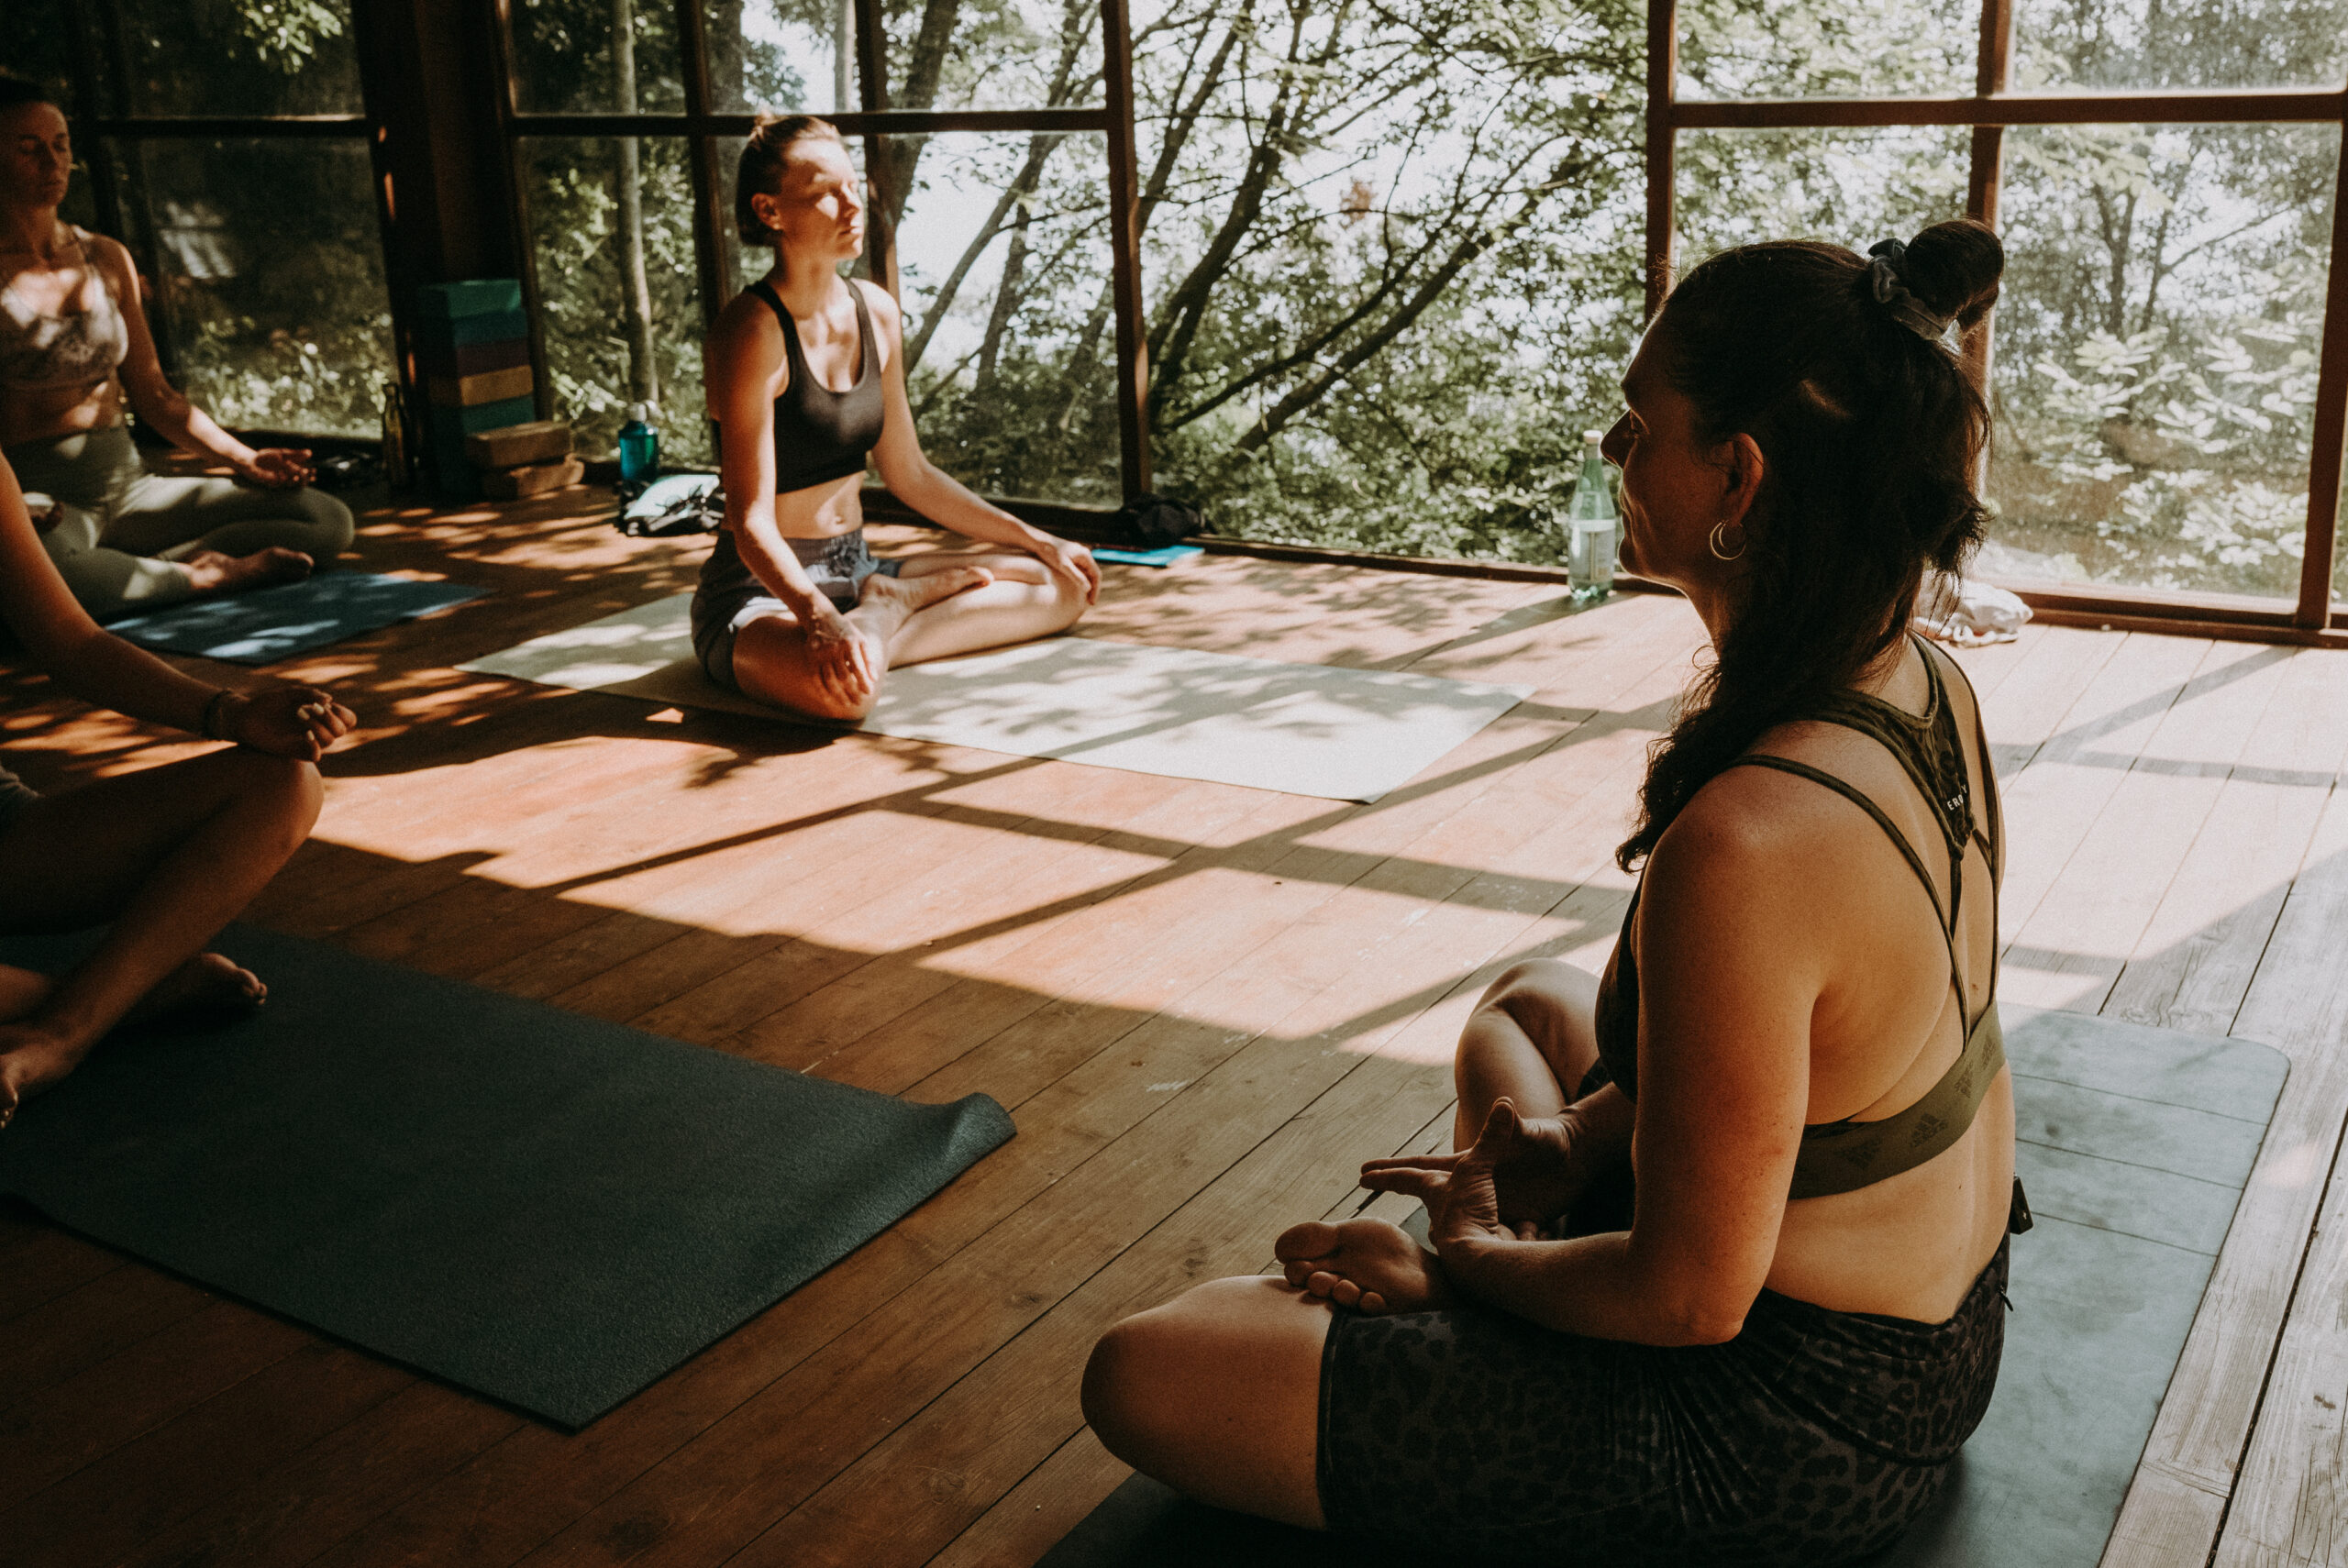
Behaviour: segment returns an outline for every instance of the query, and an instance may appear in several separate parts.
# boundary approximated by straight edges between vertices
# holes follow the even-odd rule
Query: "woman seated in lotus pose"
[[[706,381],[711,414],[718,423],[727,517],[703,570],[692,609],[694,648],[713,680],[812,718],[855,721],[866,715],[889,668],[1050,635],[1073,624],[1098,594],[1099,569],[1085,547],[1049,536],[985,502],[930,464],[920,447],[906,393],[901,311],[886,291],[841,277],[838,266],[860,254],[865,226],[861,183],[836,130],[824,120],[803,116],[759,120],[739,160],[737,214],[743,241],[776,249],[775,267],[726,306],[707,339]],[[941,525],[1010,552],[874,559],[864,540],[859,491],[869,453],[895,497]]]
[[[80,604],[101,618],[300,578],[349,546],[354,525],[347,506],[304,483],[313,477],[305,450],[248,447],[194,405],[164,379],[146,323],[132,262],[120,243],[59,220],[73,162],[66,117],[34,83],[0,75],[0,448],[34,500],[35,522],[47,552]],[[228,465],[241,480],[148,475],[121,415],[125,397],[141,419],[183,451]]]
[[[1954,221],[1867,258],[1795,241],[1732,249],[1694,270],[1650,327],[1623,382],[1629,408],[1605,443],[1621,469],[1625,566],[1687,593],[1717,653],[1649,761],[1637,826],[1617,858],[1645,869],[1603,977],[1550,959],[1517,963],[1484,993],[1456,1051],[1455,1155],[1370,1161],[1363,1183],[1425,1200],[1433,1253],[1383,1220],[1298,1224],[1277,1240],[1287,1277],[1218,1280],[1116,1325],[1096,1346],[1083,1383],[1086,1415],[1112,1452],[1202,1500],[1305,1526],[1368,1532],[1446,1554],[1486,1551],[1577,1562],[1831,1564],[1881,1548],[1924,1508],[1988,1405],[2000,1353],[2008,1227],[2027,1221],[2013,1176],[2013,1109],[1993,1006],[2001,835],[1994,781],[1972,690],[1954,662],[1905,633],[1923,574],[1956,571],[1986,514],[1973,485],[1988,415],[1944,333],[1976,326],[1994,300],[2003,257],[1988,228]]]
[[[256,1007],[266,996],[260,980],[204,945],[257,894],[307,836],[322,800],[315,761],[355,720],[323,690],[273,685],[249,694],[206,685],[99,628],[75,601],[42,547],[8,462],[0,458],[0,618],[63,690],[89,702],[237,745],[178,762],[110,777],[44,798],[0,767],[0,934],[75,930],[112,922],[97,951],[61,979],[0,964],[0,1129],[11,1122],[24,1099],[64,1078],[115,1024],[177,1012]]]

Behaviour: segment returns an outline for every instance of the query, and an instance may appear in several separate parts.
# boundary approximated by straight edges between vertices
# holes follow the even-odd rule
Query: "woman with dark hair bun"
[[[1050,635],[1073,624],[1098,594],[1099,569],[1086,548],[1047,534],[984,502],[931,464],[920,447],[905,388],[901,310],[888,293],[838,273],[864,244],[863,187],[835,127],[812,116],[761,118],[741,153],[736,212],[744,243],[775,249],[775,267],[725,306],[706,341],[708,406],[718,425],[727,512],[692,603],[694,648],[711,679],[761,701],[815,719],[856,721],[869,712],[889,668]],[[859,493],[869,456],[896,498],[944,527],[1002,548],[993,553],[875,558],[865,543]]]
[[[1644,874],[1603,977],[1548,958],[1517,962],[1492,981],[1458,1042],[1455,1154],[1368,1162],[1363,1184],[1425,1201],[1428,1247],[1381,1220],[1294,1225],[1275,1243],[1286,1277],[1217,1280],[1116,1325],[1096,1346],[1083,1383],[1086,1415],[1112,1452],[1202,1500],[1310,1527],[1361,1531],[1450,1558],[1471,1552],[1605,1563],[1819,1565],[1855,1561],[1892,1541],[1934,1496],[1988,1403],[2000,1354],[2007,1233],[2028,1224],[2013,1167],[2013,1108],[1993,1000],[2002,826],[1973,691],[1955,663],[1905,631],[1925,574],[1954,572],[1980,538],[1985,512],[1975,488],[1988,414],[1955,347],[1995,302],[2003,252],[1986,226],[1953,221],[1861,256],[1834,246],[1785,241],[1725,251],[1689,273],[1652,326],[1623,381],[1628,410],[1605,442],[1622,474],[1625,566],[1687,593],[1717,655],[1651,756],[1635,828],[1617,856]]]

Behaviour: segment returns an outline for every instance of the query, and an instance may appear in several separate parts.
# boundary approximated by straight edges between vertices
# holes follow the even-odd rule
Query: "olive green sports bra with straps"
[[[1733,766],[1762,767],[1808,778],[1850,800],[1875,821],[1902,855],[1931,899],[1948,949],[1951,983],[1963,1019],[1966,989],[1954,940],[1962,909],[1964,856],[1968,845],[1979,845],[1990,869],[1993,920],[2002,834],[1995,787],[1977,714],[1976,732],[1987,789],[1987,831],[1976,817],[1963,745],[1935,656],[1919,641],[1930,688],[1925,713],[1913,716],[1870,695],[1844,691],[1802,718],[1853,729],[1877,741],[1899,760],[1938,821],[1949,859],[1949,903],[1945,911],[1922,856],[1878,804],[1849,782],[1794,759],[1758,754],[1741,756]],[[1859,1189],[1924,1164],[1962,1139],[2006,1058],[1995,1003],[1995,952],[1988,997],[1979,1014],[1967,1021],[1964,1047],[1946,1073],[1916,1102],[1887,1118],[1808,1125],[1795,1163],[1789,1198],[1815,1198]],[[1639,1013],[1634,893],[1616,950],[1601,981],[1595,1011],[1595,1030],[1604,1073],[1634,1099]]]

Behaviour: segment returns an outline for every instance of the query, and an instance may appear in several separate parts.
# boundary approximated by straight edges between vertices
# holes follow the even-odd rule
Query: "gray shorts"
[[[694,651],[709,679],[729,690],[739,690],[733,672],[733,650],[740,627],[764,615],[790,613],[788,606],[767,591],[739,556],[731,530],[721,530],[704,563],[690,612]],[[786,540],[814,587],[843,612],[855,607],[865,580],[872,575],[897,576],[902,562],[872,557],[861,528],[828,538]]]

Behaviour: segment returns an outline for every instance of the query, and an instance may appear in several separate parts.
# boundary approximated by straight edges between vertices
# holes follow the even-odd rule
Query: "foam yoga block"
[[[353,1344],[566,1427],[582,1426],[858,1247],[1013,1134],[1009,1116],[981,1094],[945,1105],[918,1105],[241,926],[216,945],[269,981],[268,1007],[223,1028],[115,1039],[56,1089],[28,1103],[0,1143],[0,1186],[74,1230]],[[88,941],[0,941],[0,960],[56,972]]]
[[[1876,1568],[2095,1568],[2105,1547],[2276,1106],[2287,1066],[2280,1053],[2252,1042],[2200,1037],[2066,1012],[2002,1008],[2018,1107],[2018,1165],[2037,1218],[2032,1231],[2013,1239],[2004,1357],[1990,1411],[1959,1456],[1948,1487],[1900,1542],[1867,1561]],[[1038,1568],[1361,1568],[1432,1560],[1381,1551],[1375,1543],[1297,1530],[1191,1504],[1154,1480],[1134,1475],[1039,1561]]]

